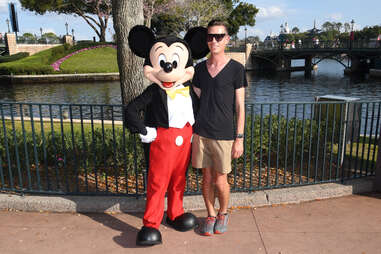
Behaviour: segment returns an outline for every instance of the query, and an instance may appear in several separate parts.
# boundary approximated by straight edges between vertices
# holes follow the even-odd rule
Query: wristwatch
[[[244,138],[244,135],[242,134],[238,134],[237,133],[236,138]]]

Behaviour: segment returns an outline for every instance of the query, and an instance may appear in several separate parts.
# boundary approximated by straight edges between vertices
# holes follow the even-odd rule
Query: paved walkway
[[[223,235],[217,235],[210,237],[199,236],[195,231],[182,233],[175,231],[163,224],[161,228],[163,239],[163,245],[146,248],[136,247],[135,242],[135,236],[141,225],[141,214],[114,213],[98,214],[60,213],[34,213],[11,211],[0,211],[0,254],[36,253],[41,254],[50,253],[90,254],[105,253],[109,254],[128,253],[216,253],[220,254],[229,253],[272,253],[276,254],[317,253],[343,253],[374,254],[381,253],[381,192],[367,195],[355,195],[319,201],[307,202],[295,205],[283,205],[249,209],[232,209],[229,231]],[[194,213],[200,218],[205,217],[205,211],[198,211]]]

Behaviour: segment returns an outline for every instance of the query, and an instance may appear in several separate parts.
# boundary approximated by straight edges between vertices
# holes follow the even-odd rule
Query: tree
[[[327,32],[330,31],[334,30],[334,25],[330,22],[329,21],[325,22],[322,26],[322,30]]]
[[[118,46],[117,51],[117,57],[120,76],[120,80],[123,104],[126,104],[142,92],[144,88],[143,65],[143,59],[140,58],[134,55],[129,48],[128,43],[128,33],[133,26],[144,23],[143,12],[143,0],[112,0],[112,5],[114,29],[116,33],[116,41]]]
[[[155,34],[159,36],[162,35],[174,34],[174,35],[178,36],[181,31],[182,31],[184,22],[184,18],[183,17],[179,17],[173,14],[161,13],[163,14],[157,14],[153,16],[151,24],[151,27]]]
[[[112,11],[111,0],[43,0],[45,1],[37,0],[19,0],[23,8],[34,12],[41,15],[45,14],[47,12],[54,12],[60,14],[72,14],[77,15],[83,18],[90,27],[95,31],[98,36],[100,41],[104,42],[109,17]]]
[[[340,22],[336,22],[338,23],[334,23],[335,29],[337,31],[340,33],[341,30],[343,26],[344,25]]]
[[[41,40],[42,40],[48,43],[59,43],[60,41],[59,37],[55,34],[52,32],[47,32],[49,33],[44,33],[41,38]]]
[[[347,33],[349,33],[351,29],[351,28],[350,24],[346,22],[345,24],[344,22],[344,31]]]
[[[37,38],[31,33],[24,33],[19,40],[32,43],[33,42],[35,42]]]
[[[186,31],[193,27],[198,26],[206,26],[211,19],[216,18],[227,18],[228,14],[224,4],[219,0],[206,0],[202,1],[196,0],[186,0],[179,3],[176,9],[176,16],[183,18],[182,31]]]
[[[238,33],[240,25],[241,26],[254,26],[255,24],[255,17],[259,10],[254,5],[247,3],[243,3],[241,2],[233,9],[228,18],[229,28],[229,33],[230,35],[234,35]]]
[[[292,27],[292,33],[295,34],[299,33],[300,31],[298,27],[294,27],[293,29]]]
[[[174,6],[175,2],[175,0],[144,0],[143,5],[144,22],[147,27],[151,27],[151,20],[154,15],[164,14],[167,13],[168,15],[168,11]]]

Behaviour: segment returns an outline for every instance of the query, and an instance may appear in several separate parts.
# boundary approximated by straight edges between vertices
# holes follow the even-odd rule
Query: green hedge
[[[10,62],[22,59],[29,56],[29,53],[27,52],[21,52],[13,55],[7,56],[0,56],[0,63]]]
[[[295,160],[300,162],[302,154],[305,159],[308,155],[310,148],[310,139],[312,143],[312,149],[316,152],[316,148],[318,133],[318,126],[316,121],[308,119],[304,121],[304,132],[303,129],[303,121],[295,118],[289,118],[287,128],[287,120],[285,117],[281,116],[279,120],[277,115],[271,115],[271,131],[269,131],[270,124],[269,126],[270,115],[265,116],[262,121],[262,133],[261,130],[261,119],[258,114],[252,121],[250,115],[247,119],[246,130],[246,151],[248,151],[248,156],[250,156],[251,146],[253,146],[254,163],[258,163],[260,159],[260,154],[262,149],[262,161],[264,165],[267,164],[268,157],[270,152],[271,163],[274,163],[274,159],[276,158],[278,149],[278,130],[279,132],[279,149],[278,158],[280,167],[285,167],[286,153],[287,151],[287,167],[292,163],[295,151]],[[320,138],[324,138],[324,123],[321,123],[320,128]],[[320,141],[319,149],[324,148],[324,142]],[[240,157],[239,162],[243,163],[243,157]],[[253,145],[251,145],[251,140],[253,140]],[[252,128],[253,133],[250,132]],[[269,144],[269,138],[270,140],[270,147]],[[296,134],[294,133],[296,128]]]
[[[53,132],[44,130],[44,140],[39,126],[35,126],[35,132],[34,139],[30,128],[26,128],[25,133],[25,143],[22,128],[16,128],[15,136],[10,125],[7,126],[7,132],[8,146],[13,167],[16,167],[16,146],[21,160],[22,168],[26,168],[25,165],[26,151],[27,151],[30,164],[35,164],[35,149],[40,166],[54,167],[51,170],[57,165],[71,170],[78,169],[83,172],[86,165],[87,170],[96,168],[99,172],[108,170],[111,168],[116,168],[122,172],[126,163],[127,171],[134,173],[134,136],[126,132],[125,140],[123,140],[123,131],[121,127],[115,129],[115,140],[113,136],[113,131],[111,127],[105,128],[103,137],[102,128],[96,127],[92,133],[90,128],[86,128],[83,135],[80,127],[77,123],[72,133],[70,126],[65,127],[62,135],[58,125],[53,128],[58,128]],[[7,162],[7,158],[3,131],[0,132],[0,152],[3,164]],[[144,157],[141,145],[137,145],[138,165],[140,171],[144,166]]]
[[[35,138],[38,160],[42,165],[46,162],[49,166],[53,166],[62,159],[65,159],[65,166],[70,167],[78,166],[83,169],[85,164],[87,168],[106,168],[104,167],[123,169],[126,155],[127,171],[134,171],[134,154],[133,137],[127,130],[125,140],[126,146],[123,145],[123,130],[121,126],[115,127],[115,140],[111,126],[104,129],[104,140],[101,126],[94,126],[94,134],[92,134],[90,125],[86,127],[82,137],[82,131],[79,124],[74,124],[73,136],[70,126],[66,126],[63,133],[64,143],[62,141],[62,136],[58,124],[55,128],[54,134],[44,123],[46,130],[44,130],[45,134],[45,141],[43,140],[40,126],[35,125]],[[287,150],[287,164],[292,163],[293,157],[295,151],[295,160],[300,161],[302,153],[305,159],[308,156],[311,138],[313,143],[312,152],[316,151],[318,127],[316,121],[305,120],[304,127],[304,132],[302,132],[302,120],[290,119],[288,125],[288,141],[286,147],[286,137],[287,125],[285,117],[281,117],[278,125],[278,117],[274,114],[271,118],[271,143],[268,147],[269,137],[269,116],[264,117],[262,124],[263,127],[261,135],[260,128],[261,122],[259,116],[256,116],[253,122],[253,139],[251,139],[251,118],[248,116],[246,134],[246,149],[248,156],[250,156],[251,140],[253,141],[253,153],[256,164],[260,158],[260,150],[262,147],[262,157],[263,163],[267,162],[269,151],[272,158],[275,158],[278,147],[278,129],[279,131],[279,165],[285,167],[286,152]],[[23,135],[20,124],[16,128],[16,141],[15,143],[12,127],[8,121],[7,128],[7,134],[9,150],[11,153],[12,161],[16,164],[15,155],[15,145],[17,145],[18,151],[21,158],[26,158],[25,153],[25,147]],[[30,127],[25,130],[27,151],[30,162],[34,161],[34,143],[31,129]],[[4,164],[7,161],[3,129],[0,132],[0,153]],[[144,168],[144,157],[140,143],[138,140],[138,146],[137,158],[139,171]],[[320,151],[324,146],[324,124],[322,124],[320,134]],[[295,150],[294,152],[294,132],[296,126]],[[47,156],[44,160],[44,142]],[[242,156],[238,161],[243,162]],[[301,144],[304,136],[303,146]]]

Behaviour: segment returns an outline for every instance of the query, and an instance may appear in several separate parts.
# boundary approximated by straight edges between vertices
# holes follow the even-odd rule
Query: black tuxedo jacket
[[[133,133],[138,133],[146,135],[147,131],[146,131],[145,127],[160,127],[167,128],[169,127],[168,112],[167,100],[167,96],[166,92],[162,89],[158,85],[154,83],[147,87],[142,94],[137,97],[133,100],[125,107],[124,114],[124,123],[127,128]],[[192,99],[193,109],[194,114],[196,114],[198,107],[198,97],[194,92],[189,81],[183,84],[185,87],[188,86],[190,87],[190,94]],[[141,113],[141,112],[144,112],[144,121]]]

